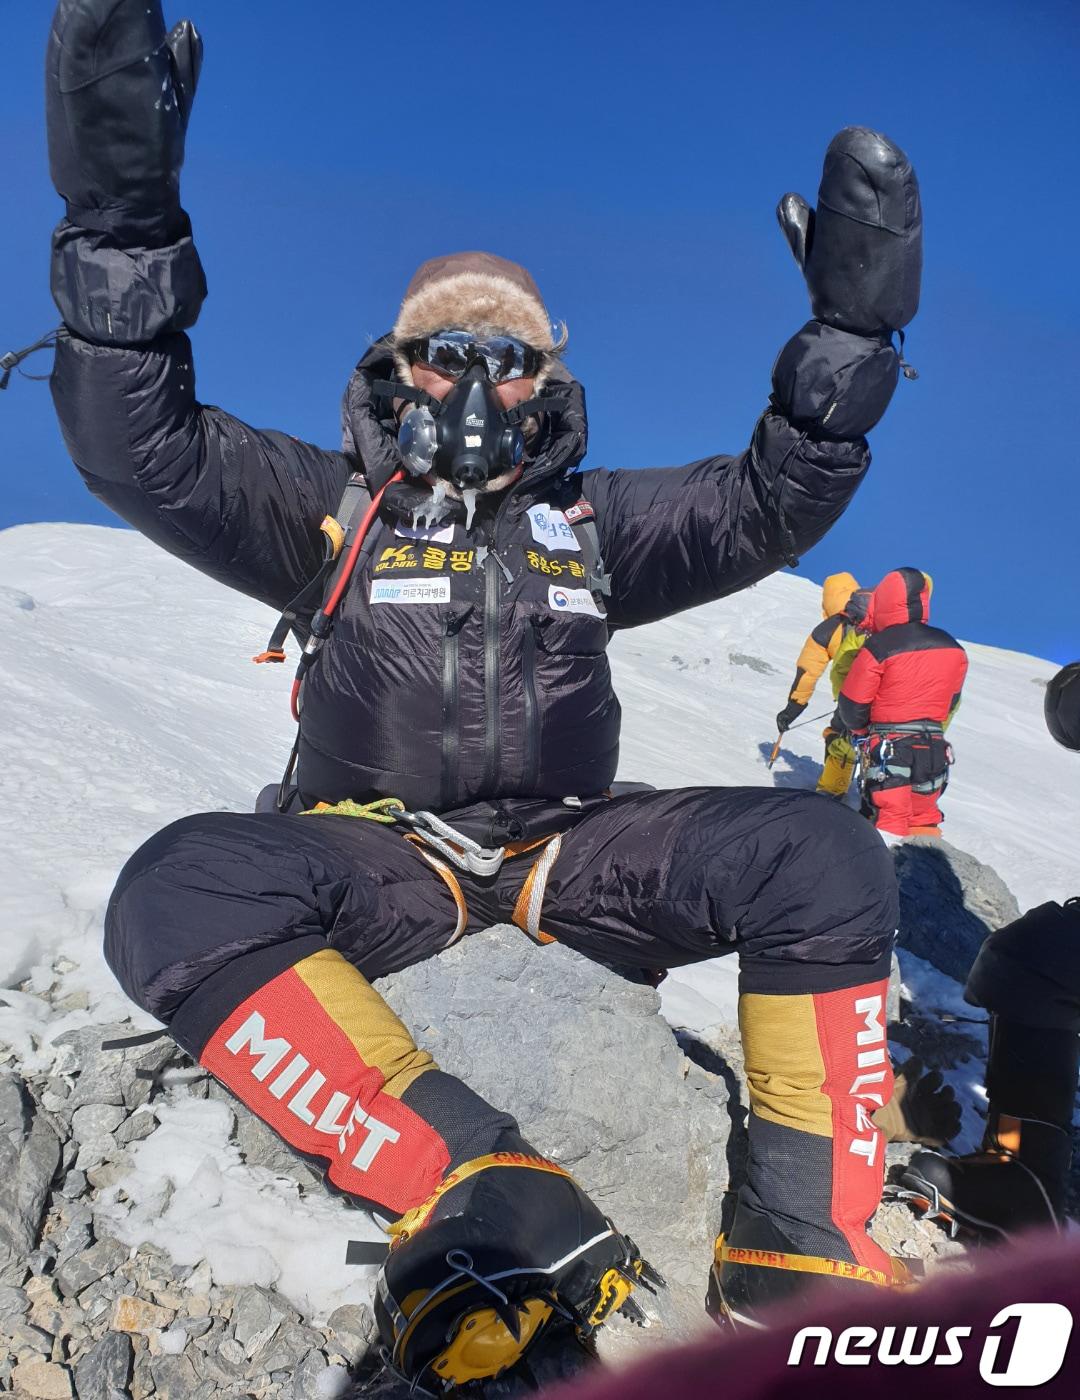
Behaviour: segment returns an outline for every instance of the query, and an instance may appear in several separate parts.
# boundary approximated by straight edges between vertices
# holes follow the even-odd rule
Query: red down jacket
[[[872,634],[854,660],[840,694],[834,727],[861,735],[869,729],[924,721],[945,725],[958,705],[969,661],[963,648],[947,631],[929,625],[930,580],[919,570],[905,567],[888,573],[874,591],[871,618]]]

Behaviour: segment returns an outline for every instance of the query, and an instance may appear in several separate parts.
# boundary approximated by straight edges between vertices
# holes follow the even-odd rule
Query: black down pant
[[[438,952],[453,939],[461,910],[450,885],[396,829],[342,815],[207,814],[182,819],[152,838],[126,863],[106,919],[105,956],[129,997],[165,1022],[178,1042],[300,1151],[322,1160],[331,1183],[391,1216],[427,1201],[448,1171],[519,1141],[514,1121],[433,1064],[370,983]],[[880,1196],[882,1145],[868,1115],[892,1089],[884,1041],[884,987],[898,914],[891,860],[877,834],[855,813],[816,794],[751,788],[693,789],[625,794],[587,813],[554,849],[541,847],[507,861],[492,879],[458,875],[467,910],[466,932],[500,921],[526,923],[529,904],[540,934],[607,963],[635,968],[674,967],[737,951],[742,1001],[754,1007],[748,1067],[752,1106],[750,1187],[754,1207],[777,1214],[797,1248],[861,1263],[877,1263],[863,1229]],[[545,887],[534,865],[545,849],[550,862]]]

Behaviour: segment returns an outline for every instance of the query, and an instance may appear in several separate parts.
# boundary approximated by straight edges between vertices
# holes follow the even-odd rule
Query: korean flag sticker
[[[599,609],[592,593],[586,589],[573,589],[550,585],[548,592],[548,605],[552,612],[586,614],[603,620],[606,616]]]

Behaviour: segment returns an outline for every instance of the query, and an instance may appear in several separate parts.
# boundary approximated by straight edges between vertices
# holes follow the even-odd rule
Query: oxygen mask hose
[[[399,469],[374,496],[357,529],[350,547],[336,578],[326,603],[317,611],[312,620],[310,634],[301,656],[291,690],[290,705],[292,716],[298,724],[300,719],[300,689],[305,675],[332,629],[332,617],[347,588],[369,529],[376,518],[384,495],[389,486],[404,479],[405,473]]]

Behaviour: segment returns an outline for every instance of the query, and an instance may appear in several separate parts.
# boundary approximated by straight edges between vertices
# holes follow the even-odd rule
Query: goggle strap
[[[372,382],[372,391],[376,396],[391,399],[397,398],[409,401],[436,410],[441,406],[439,401],[418,387],[401,382],[377,380]]]
[[[518,425],[531,416],[541,412],[555,417],[564,411],[565,405],[554,397],[541,394],[523,402],[505,411],[504,416],[509,425]]]

